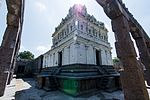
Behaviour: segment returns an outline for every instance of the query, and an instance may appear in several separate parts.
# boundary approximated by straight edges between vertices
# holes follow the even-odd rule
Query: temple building
[[[50,50],[44,54],[43,53],[42,69],[41,73],[37,76],[37,86],[46,90],[54,90],[58,89],[74,96],[100,89],[110,89],[115,90],[119,85],[119,75],[113,67],[112,64],[111,47],[109,42],[108,41],[108,31],[105,26],[104,23],[97,21],[93,15],[89,15],[85,6],[79,5],[75,4],[77,5],[75,5],[69,9],[69,13],[68,14],[55,29],[55,31],[52,35],[52,38],[53,44]]]
[[[112,65],[112,60],[110,43],[108,41],[108,36],[107,34],[108,32],[105,26],[104,27],[104,23],[98,21],[92,16],[87,13],[87,10],[85,6],[79,5],[74,5],[71,9],[70,7],[69,13],[65,19],[62,19],[62,21],[58,27],[56,27],[55,31],[52,36],[53,38],[53,42],[52,49],[45,53],[44,55],[43,64],[43,68],[55,66],[59,66],[60,67],[64,65],[77,64],[83,64],[102,65]]]

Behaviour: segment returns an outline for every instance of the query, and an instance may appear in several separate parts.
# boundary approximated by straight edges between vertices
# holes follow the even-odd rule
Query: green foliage
[[[34,59],[34,55],[29,51],[22,51],[24,52],[19,52],[18,56],[16,57],[22,59],[26,59],[30,60]]]
[[[119,58],[115,57],[113,59],[113,64],[120,62]]]

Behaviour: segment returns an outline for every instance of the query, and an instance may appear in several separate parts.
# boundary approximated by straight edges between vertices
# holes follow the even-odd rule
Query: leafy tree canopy
[[[19,52],[18,56],[16,57],[22,59],[26,59],[30,60],[34,59],[34,55],[29,51],[22,51],[24,52]]]
[[[114,64],[120,62],[119,58],[115,57],[114,56],[113,61]]]

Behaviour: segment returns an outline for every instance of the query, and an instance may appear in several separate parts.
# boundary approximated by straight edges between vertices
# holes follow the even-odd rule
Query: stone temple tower
[[[46,53],[44,55],[44,60],[43,67],[59,66],[73,64],[84,64],[103,65],[112,65],[111,48],[109,43],[108,42],[108,36],[107,34],[108,32],[104,25],[104,23],[98,21],[92,16],[87,13],[87,10],[85,6],[79,5],[74,5],[71,9],[70,7],[69,13],[66,18],[62,19],[62,20],[59,26],[56,27],[55,31],[52,36],[53,38],[53,42],[52,49]]]
[[[40,88],[49,89],[56,89],[58,88],[63,91],[69,94],[76,96],[93,90],[104,89],[113,89],[118,87],[118,85],[116,85],[119,76],[117,72],[114,70],[112,66],[111,47],[108,41],[107,29],[105,27],[104,23],[97,21],[94,16],[90,15],[87,13],[87,9],[85,6],[79,5],[75,5],[69,9],[69,13],[68,14],[55,29],[55,31],[52,35],[53,39],[52,38],[53,43],[51,49],[43,55],[43,58],[42,71],[38,77],[38,81],[39,85]]]

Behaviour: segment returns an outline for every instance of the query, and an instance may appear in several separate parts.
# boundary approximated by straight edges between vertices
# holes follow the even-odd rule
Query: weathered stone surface
[[[150,53],[150,41],[148,42],[146,42],[146,44],[148,49],[149,55]]]
[[[2,49],[4,47],[10,49],[8,48],[13,48],[17,45],[16,44],[18,37],[18,27],[10,26],[9,25],[6,29],[5,34],[4,33],[2,44],[1,43]]]
[[[12,14],[8,14],[7,17],[7,23],[8,25],[18,27],[19,26],[18,21],[19,21],[19,17],[15,16],[17,15]]]
[[[6,1],[7,5],[7,8],[9,13],[14,14],[18,16],[20,15],[20,6],[22,2],[19,1],[21,0],[8,0]]]
[[[20,45],[20,40],[22,25],[23,21],[22,19],[23,13],[22,9],[24,5],[22,4],[23,2],[23,0],[6,0],[8,12],[7,17],[7,27],[5,32],[3,38],[2,44],[0,50],[0,95],[1,97],[4,93],[5,87],[7,83],[9,83],[12,77],[14,64],[16,55],[19,49],[18,49]]]
[[[124,94],[125,94],[124,97],[125,95],[125,100],[149,100],[147,91],[143,80],[144,80],[143,76],[140,74],[142,74],[140,70],[136,69],[131,69],[133,70],[127,70],[122,73],[121,74],[121,80],[123,88]],[[124,67],[126,67],[125,65]]]
[[[136,54],[134,46],[132,41],[131,40],[129,33],[129,28],[127,19],[124,17],[122,16],[117,18],[113,20],[112,21],[112,30],[114,31],[116,40],[116,43],[115,43],[117,51],[117,56],[122,59],[125,59],[127,57],[136,57]],[[120,23],[121,21],[121,25]]]
[[[129,22],[136,25],[133,25],[140,30],[143,31],[142,27],[139,24],[133,17],[133,16],[128,10],[122,2],[122,0],[107,0],[103,1],[101,0],[97,0],[98,3],[103,7],[106,14],[112,21],[112,27],[115,34],[116,42],[115,44],[116,46],[117,55],[120,59],[124,67],[124,70],[122,74],[121,75],[121,79],[122,85],[125,95],[125,99],[128,100],[149,100],[149,98],[144,81],[143,74],[138,63],[136,58],[136,54],[133,43],[131,40],[129,33],[131,31],[129,26]],[[141,53],[142,51],[142,55],[143,59],[145,59],[143,55],[148,54],[146,50],[147,50],[146,46],[144,45],[144,51],[141,45],[142,45],[145,43],[142,41],[138,41],[138,43]],[[149,61],[147,59],[144,63],[149,66],[147,62]]]
[[[120,58],[124,67],[124,71],[121,76],[121,80],[123,89],[125,94],[125,99],[128,100],[148,100],[148,95],[144,81],[143,75],[141,70],[136,59],[136,55],[133,43],[131,40],[129,33],[130,28],[129,30],[128,20],[123,16],[121,16],[117,18],[112,20],[112,24],[113,30],[115,33],[117,40],[116,45],[116,49],[118,57]],[[119,23],[122,22],[121,24]]]
[[[150,76],[149,78],[150,74],[150,62],[149,64],[150,60],[150,55],[147,48],[146,43],[143,37],[139,37],[141,38],[135,38],[135,41],[138,48],[141,61],[145,66],[146,70],[146,74],[145,78],[147,82],[148,85],[150,85]]]
[[[12,54],[12,49],[4,48],[4,47],[0,49],[0,66],[1,64],[0,69],[0,96],[2,96],[4,92],[5,86],[6,86],[9,73],[10,67],[12,63],[11,62],[11,57],[10,57]]]

